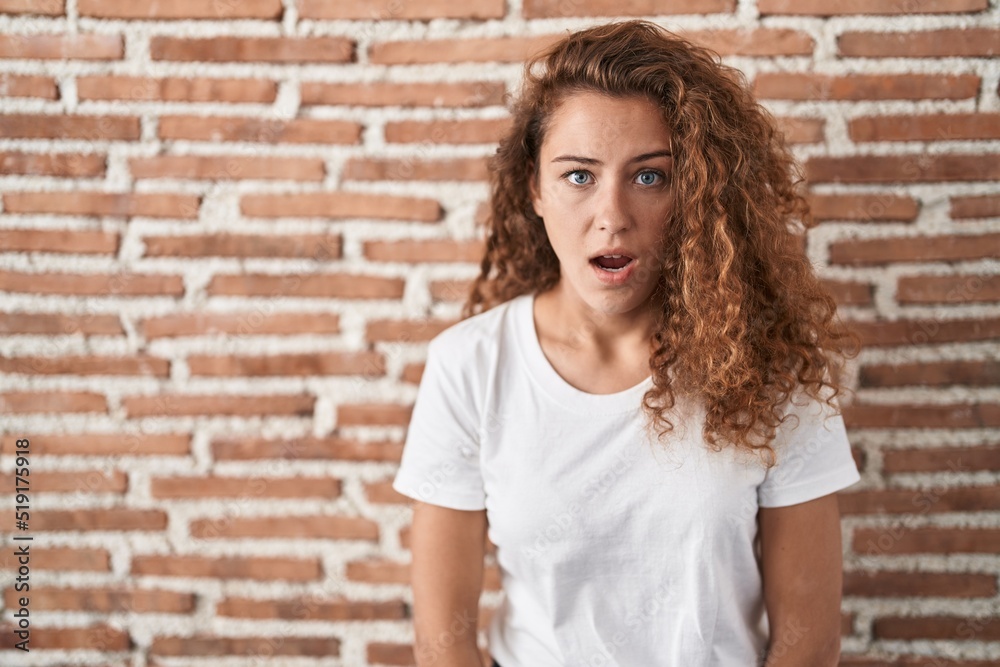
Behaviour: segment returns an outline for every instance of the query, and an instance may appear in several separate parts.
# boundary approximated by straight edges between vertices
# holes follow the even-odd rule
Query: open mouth
[[[616,273],[625,270],[635,259],[626,255],[606,255],[592,258],[590,262],[599,268],[610,273]]]

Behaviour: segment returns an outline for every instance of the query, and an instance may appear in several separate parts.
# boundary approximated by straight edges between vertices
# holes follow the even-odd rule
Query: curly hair
[[[772,115],[756,101],[742,72],[722,64],[720,57],[649,21],[631,20],[596,26],[569,35],[525,62],[522,88],[511,104],[512,123],[489,162],[491,192],[484,255],[462,311],[463,319],[521,295],[546,291],[559,282],[560,267],[541,220],[532,208],[528,178],[538,179],[538,156],[554,110],[574,92],[595,92],[618,98],[646,97],[657,104],[672,135],[674,204],[664,227],[664,258],[654,298],[655,326],[649,363],[654,385],[643,396],[642,406],[650,418],[646,430],[658,427],[661,437],[675,428],[668,416],[678,393],[700,399],[705,410],[703,438],[718,452],[720,439],[766,458],[768,469],[777,462],[771,444],[790,397],[800,390],[819,400],[824,386],[834,391],[823,400],[839,412],[835,398],[843,392],[844,358],[854,358],[860,348],[860,338],[837,318],[835,301],[816,276],[805,252],[805,231],[816,224],[797,185],[805,180]]]

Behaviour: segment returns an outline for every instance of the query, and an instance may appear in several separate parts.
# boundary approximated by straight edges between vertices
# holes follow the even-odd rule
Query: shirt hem
[[[856,468],[852,468],[834,472],[817,480],[811,480],[783,489],[778,494],[763,494],[758,501],[758,507],[780,507],[803,503],[844,489],[860,481],[861,477]]]

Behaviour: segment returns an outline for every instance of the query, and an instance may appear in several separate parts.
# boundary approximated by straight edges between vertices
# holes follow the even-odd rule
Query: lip
[[[610,286],[620,286],[625,284],[631,277],[639,260],[638,258],[633,257],[631,262],[619,272],[613,273],[603,270],[592,261],[588,259],[588,263],[599,281]],[[614,253],[600,253],[603,254],[619,254],[632,256],[625,252],[618,252]]]
[[[622,247],[616,247],[612,248],[608,248],[602,249],[591,255],[589,259],[592,260],[598,257],[614,255],[621,255],[629,257],[634,261],[638,258],[638,254]]]

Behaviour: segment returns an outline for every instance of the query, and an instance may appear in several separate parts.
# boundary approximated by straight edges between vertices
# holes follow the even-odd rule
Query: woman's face
[[[530,183],[534,212],[542,218],[548,237],[560,264],[560,285],[595,310],[606,314],[625,313],[644,306],[658,282],[662,260],[661,234],[672,205],[670,182],[672,165],[670,133],[656,104],[645,97],[619,99],[592,92],[573,94],[555,112],[540,150],[538,183]],[[622,254],[621,259],[600,259],[605,254]]]

